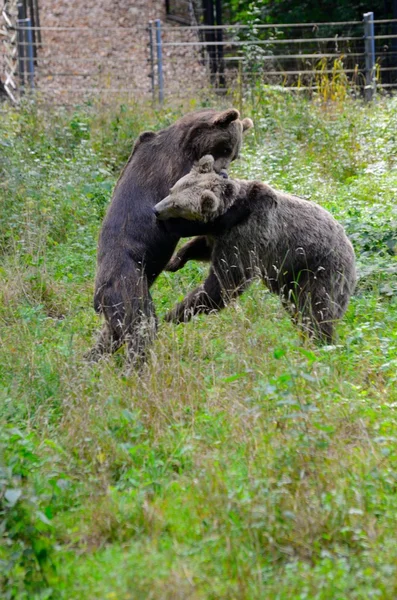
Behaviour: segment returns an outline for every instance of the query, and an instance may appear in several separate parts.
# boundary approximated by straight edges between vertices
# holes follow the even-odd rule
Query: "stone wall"
[[[150,20],[161,19],[163,27],[163,42],[198,42],[197,32],[166,21],[165,2],[160,0],[44,0],[39,0],[41,27],[46,28],[67,28],[72,27],[78,29],[42,29],[42,46],[38,51],[38,66],[36,72],[37,88],[45,95],[65,101],[70,97],[100,94],[108,97],[119,96],[140,97],[149,96],[151,88],[148,37],[147,25]],[[202,54],[197,47],[165,47],[163,56],[165,95],[190,95],[207,85],[208,77]]]

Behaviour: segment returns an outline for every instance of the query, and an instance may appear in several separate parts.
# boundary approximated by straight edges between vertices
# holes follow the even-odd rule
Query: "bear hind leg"
[[[317,342],[321,344],[332,344],[334,340],[336,319],[335,312],[330,294],[324,289],[316,289],[309,293],[309,298],[305,305],[305,309],[303,313],[307,320],[309,333],[312,338]]]
[[[188,322],[194,315],[202,313],[207,314],[221,310],[233,299],[241,295],[248,286],[250,282],[244,277],[243,273],[239,270],[234,271],[232,278],[226,277],[225,273],[219,276],[215,271],[213,267],[211,267],[209,274],[204,283],[191,292],[184,300],[176,305],[165,317],[165,321],[175,323]]]
[[[132,362],[142,361],[145,357],[147,346],[153,341],[157,331],[157,321],[146,275],[134,264],[125,265],[124,272],[113,282],[111,281],[98,289],[96,296],[96,305],[105,318],[105,323],[94,347],[88,355],[91,360],[99,360],[103,355],[115,353],[125,342],[127,346],[128,359]]]
[[[112,335],[112,331],[107,322],[105,322],[100,332],[99,333],[95,344],[91,350],[85,354],[85,358],[90,361],[95,362],[99,360],[104,356],[108,354],[112,354],[118,350],[121,346],[123,342],[120,336],[116,338]]]
[[[332,344],[334,339],[334,326],[335,322],[334,313],[331,300],[325,289],[321,291],[311,288],[309,280],[302,277],[299,283],[293,282],[290,286],[286,286],[281,295],[281,300],[284,307],[290,316],[292,321],[302,332],[315,341],[321,344]]]
[[[134,312],[134,316],[125,331],[125,338],[127,345],[127,358],[131,365],[136,366],[140,366],[146,359],[148,347],[153,343],[156,337],[158,328],[158,323],[152,298],[148,289],[146,289],[145,294],[141,299],[138,306]]]

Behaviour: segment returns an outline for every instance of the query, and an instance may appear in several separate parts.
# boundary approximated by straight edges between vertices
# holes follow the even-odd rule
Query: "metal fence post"
[[[158,83],[158,92],[159,102],[163,104],[164,96],[163,68],[162,59],[162,44],[161,27],[161,23],[160,19],[155,19],[156,37],[157,59]]]
[[[35,64],[36,64],[37,53],[36,36],[37,38],[36,25],[36,21],[35,8],[33,0],[29,0],[28,2],[29,12],[30,24],[31,28],[32,42],[33,52]]]
[[[17,7],[18,9],[17,29],[18,63],[18,70],[19,78],[21,89],[21,94],[23,91],[25,80],[25,47],[25,33],[23,28],[25,15],[24,6],[22,3],[18,3]]]
[[[154,58],[153,35],[153,22],[149,21],[148,25],[149,41],[149,54],[150,72],[149,76],[151,81],[151,88],[152,98],[155,102],[155,73]]]
[[[34,88],[34,60],[35,56],[34,52],[31,19],[27,17],[24,22],[26,28],[25,32],[26,52],[26,64],[27,80],[32,91]]]
[[[39,43],[37,44],[41,45],[42,40],[41,35],[40,20],[39,9],[38,0],[34,0],[33,5],[34,3],[35,22],[33,26],[37,27],[36,36],[36,40],[34,41]],[[37,52],[37,48],[36,46],[36,50]]]
[[[375,50],[374,27],[374,12],[368,12],[363,15],[364,23],[365,56],[365,71],[366,75],[365,96],[365,100],[368,101],[372,100],[376,90],[375,69]]]

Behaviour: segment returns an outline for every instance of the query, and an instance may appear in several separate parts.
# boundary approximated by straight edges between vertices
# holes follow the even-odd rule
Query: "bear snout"
[[[170,216],[170,212],[172,208],[172,204],[168,195],[167,197],[162,200],[155,205],[152,209],[156,219],[160,220],[164,220],[168,219],[171,215]]]
[[[167,210],[159,210],[156,206],[153,208],[153,212],[155,216],[158,221],[162,221],[166,220],[171,217],[170,216]]]

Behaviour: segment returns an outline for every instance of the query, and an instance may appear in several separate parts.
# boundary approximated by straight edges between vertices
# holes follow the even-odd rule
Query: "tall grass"
[[[143,372],[126,374],[122,352],[94,366],[82,360],[100,323],[91,306],[97,234],[115,181],[139,130],[169,125],[187,106],[155,110],[149,107],[121,106],[106,110],[88,106],[50,111],[27,105],[18,110],[3,106],[0,124],[0,420],[1,424],[0,517],[0,588],[5,598],[170,599],[340,599],[394,598],[397,592],[396,515],[397,285],[395,196],[397,192],[396,100],[383,98],[371,107],[339,96],[334,103],[323,97],[313,102],[273,88],[259,87],[243,101],[244,113],[255,120],[255,131],[245,142],[242,159],[232,166],[235,176],[262,179],[281,189],[309,197],[326,207],[344,224],[357,252],[360,280],[334,347],[319,348],[302,342],[277,300],[258,284],[221,314],[197,318],[184,327],[163,323]],[[206,275],[205,266],[191,263],[179,274],[162,274],[153,290],[159,317]]]

